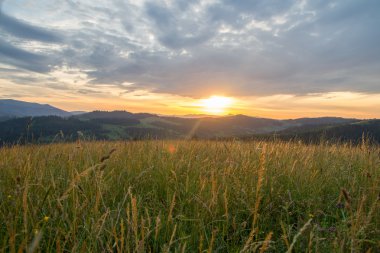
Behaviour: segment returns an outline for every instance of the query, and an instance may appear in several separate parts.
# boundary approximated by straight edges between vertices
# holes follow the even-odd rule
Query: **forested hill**
[[[322,140],[325,140],[335,142],[347,142],[360,143],[363,138],[367,140],[375,142],[379,144],[380,142],[380,120],[376,119],[372,120],[367,120],[344,124],[326,126],[312,127],[297,127],[291,128],[278,132],[274,135],[278,138],[285,140],[297,139],[301,140],[305,142],[317,143]],[[269,137],[267,134],[266,136],[268,139]]]
[[[238,115],[219,117],[186,118],[162,116],[146,113],[132,113],[124,111],[105,112],[101,111],[94,112],[68,117],[49,116],[14,118],[0,122],[0,143],[23,143],[27,142],[48,143],[55,141],[72,141],[80,138],[100,140],[116,140],[157,139],[187,139],[191,138],[210,139],[237,138],[245,139],[250,138],[271,138],[275,136],[284,140],[293,139],[298,139],[308,142],[313,142],[323,138],[342,141],[352,141],[356,142],[361,139],[362,135],[369,136],[380,143],[380,120],[370,120],[364,121],[349,119],[328,117],[322,118],[305,118],[290,120],[280,120],[251,117],[243,115]]]

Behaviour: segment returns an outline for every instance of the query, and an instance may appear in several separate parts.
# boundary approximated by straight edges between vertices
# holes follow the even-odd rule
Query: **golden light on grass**
[[[83,141],[79,150],[76,143],[55,143],[48,145],[18,145],[0,148],[0,197],[8,199],[0,202],[0,248],[7,252],[58,252],[67,251],[102,252],[104,248],[117,252],[212,252],[218,250],[229,252],[304,252],[306,247],[309,253],[322,248],[327,252],[341,251],[364,252],[378,252],[379,230],[379,186],[380,180],[377,166],[380,162],[379,147],[364,141],[362,145],[325,143],[309,145],[298,142],[286,142],[281,140],[263,141],[151,140],[125,142]],[[330,236],[334,240],[321,240],[320,235]],[[174,148],[175,155],[169,155],[170,147]],[[320,199],[321,191],[330,193]],[[273,213],[283,218],[274,220]],[[327,215],[335,218],[326,222]]]
[[[226,114],[226,113],[228,109],[233,103],[233,99],[229,97],[219,96],[214,95],[206,99],[202,99],[200,102],[200,106],[204,112],[211,114],[217,115]]]

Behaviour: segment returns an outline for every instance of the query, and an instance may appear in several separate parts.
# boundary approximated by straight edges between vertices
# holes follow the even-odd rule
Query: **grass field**
[[[238,252],[380,252],[380,148],[364,144],[359,146],[322,144],[314,146],[291,142],[258,142],[168,141],[140,141],[136,142],[80,142],[72,144],[17,146],[0,149],[0,252]]]

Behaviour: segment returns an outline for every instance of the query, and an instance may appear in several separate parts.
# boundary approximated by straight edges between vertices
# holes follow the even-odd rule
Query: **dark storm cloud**
[[[31,40],[46,42],[62,42],[62,48],[53,54],[47,49],[42,53],[33,53],[18,47],[4,38],[0,43],[1,62],[21,68],[42,72],[49,72],[52,66],[64,66],[80,70],[88,75],[89,85],[111,84],[130,91],[141,89],[196,97],[218,92],[234,95],[285,94],[305,94],[315,92],[342,91],[380,92],[380,13],[380,1],[375,0],[359,1],[354,0],[340,1],[294,1],[256,0],[252,1],[236,0],[223,0],[207,3],[203,1],[147,1],[139,5],[131,1],[114,0],[109,2],[65,1],[66,7],[62,9],[62,16],[66,15],[68,28],[64,31],[53,31],[48,27],[36,27],[2,12],[0,16],[0,28],[14,40],[25,43]],[[134,83],[127,87],[123,83]]]

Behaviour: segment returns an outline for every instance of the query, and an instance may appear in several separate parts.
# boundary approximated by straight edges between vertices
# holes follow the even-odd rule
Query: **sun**
[[[202,99],[200,103],[200,106],[204,112],[211,114],[218,115],[225,114],[227,109],[232,105],[233,101],[233,99],[228,97],[214,95],[206,99]]]

